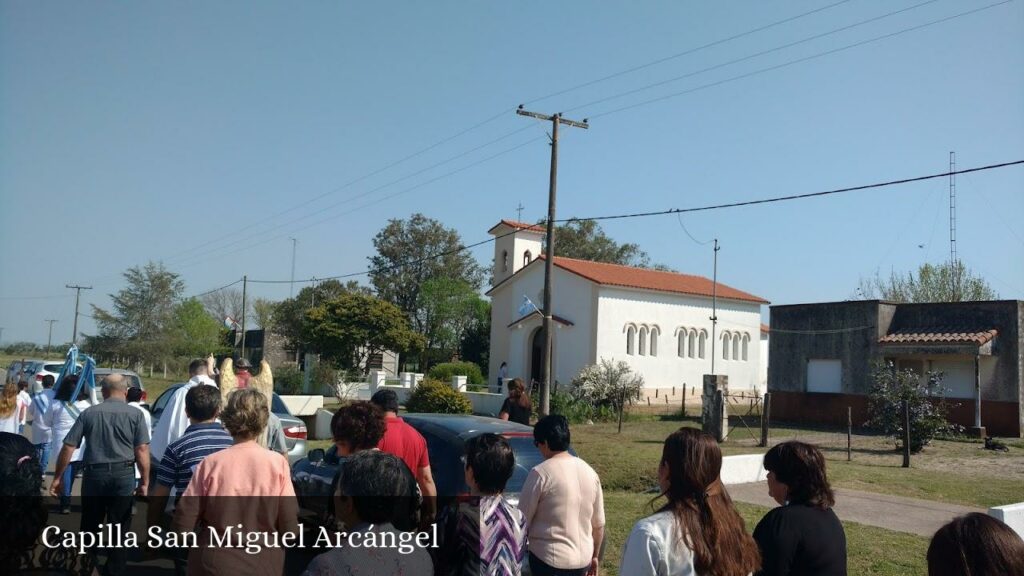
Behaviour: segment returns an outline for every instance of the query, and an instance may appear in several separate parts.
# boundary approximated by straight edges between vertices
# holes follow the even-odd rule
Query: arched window
[[[678,357],[686,357],[686,352],[687,332],[685,328],[679,328],[677,335],[677,353]]]
[[[688,358],[694,358],[696,353],[696,330],[690,330],[688,337]],[[701,341],[701,351],[700,355],[702,359],[704,355],[703,350],[703,341]]]
[[[748,361],[748,350],[749,346],[750,338],[749,334],[744,333],[742,340],[742,361]]]
[[[706,349],[707,331],[701,330],[699,337],[699,359],[706,359]]]
[[[523,266],[525,266],[529,264],[532,260],[532,256],[531,252],[528,250],[524,252],[523,261]]]
[[[638,349],[639,355],[643,356],[646,355],[646,346],[647,342],[648,330],[646,327],[641,327],[639,331],[639,336]]]
[[[722,336],[723,345],[722,348],[722,360],[730,360],[730,355],[731,337],[728,332],[724,332]]]
[[[740,360],[740,343],[741,339],[739,333],[733,335],[732,348],[732,360]]]
[[[509,258],[507,250],[504,250],[502,256],[502,270],[505,272],[509,271],[508,270]]]
[[[635,355],[635,349],[634,344],[636,331],[634,327],[629,326],[626,331],[627,338],[626,345],[626,351],[627,355]]]
[[[650,356],[657,356],[658,350],[658,338],[660,334],[660,329],[656,326],[652,326],[650,330],[650,337],[649,348]]]

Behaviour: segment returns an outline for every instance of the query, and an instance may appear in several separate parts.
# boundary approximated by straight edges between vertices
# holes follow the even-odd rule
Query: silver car
[[[277,394],[273,393],[271,405],[271,411],[280,419],[285,437],[288,450],[287,457],[290,464],[305,457],[307,449],[307,428],[304,422],[291,414],[287,407]],[[170,387],[158,397],[151,407],[152,422],[154,429],[167,404],[176,390],[185,384],[179,383]]]
[[[129,387],[142,389],[142,403],[146,403],[147,398],[144,384],[140,376],[136,373],[130,370],[120,369],[96,368],[94,372],[95,381],[98,387],[104,377],[111,374],[119,374],[123,376],[127,379]]]

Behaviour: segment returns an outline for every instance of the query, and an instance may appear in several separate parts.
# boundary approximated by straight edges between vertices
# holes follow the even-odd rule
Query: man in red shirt
[[[371,402],[381,408],[385,413],[386,432],[376,447],[380,450],[397,456],[409,467],[416,479],[423,497],[423,503],[421,523],[425,526],[432,522],[435,514],[437,490],[432,476],[426,442],[422,435],[398,416],[398,401],[396,393],[392,390],[383,389],[378,391],[371,397]]]

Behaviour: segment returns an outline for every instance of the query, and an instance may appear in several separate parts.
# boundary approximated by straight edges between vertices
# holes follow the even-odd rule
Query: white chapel
[[[602,359],[624,360],[645,379],[645,387],[701,386],[703,375],[711,373],[713,347],[715,356],[715,373],[729,376],[729,390],[764,390],[763,373],[767,361],[760,307],[769,303],[764,298],[718,283],[717,288],[717,324],[712,348],[712,281],[704,277],[574,259],[555,256],[553,271],[553,378],[562,385],[568,385],[581,369]],[[527,383],[542,379],[543,317],[537,309],[543,306],[544,266],[542,251],[543,227],[504,219],[488,231],[496,237],[492,287],[487,293],[492,299],[491,324],[490,374],[497,375],[502,362],[507,362],[509,378],[520,377]]]

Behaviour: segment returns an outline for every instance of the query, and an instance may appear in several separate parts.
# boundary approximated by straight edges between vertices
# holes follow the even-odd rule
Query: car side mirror
[[[322,462],[325,458],[325,450],[318,448],[308,451],[307,458],[310,463],[314,464]]]

